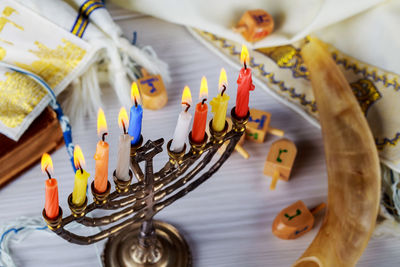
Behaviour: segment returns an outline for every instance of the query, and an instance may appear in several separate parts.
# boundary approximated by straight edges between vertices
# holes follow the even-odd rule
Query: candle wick
[[[189,112],[188,111],[191,105],[187,102],[182,102],[182,104],[187,106],[185,110],[185,112]]]
[[[52,178],[48,170],[47,171],[47,167],[46,166],[45,170],[47,174],[49,179],[53,179]]]
[[[80,163],[78,161],[77,168],[77,169],[81,171],[81,174],[83,174],[83,170]]]
[[[202,104],[203,106],[206,100],[207,102],[207,98],[205,98],[202,100]]]
[[[221,92],[221,98],[226,90],[226,85],[225,84],[221,85],[223,86],[223,88]]]
[[[245,70],[247,69],[247,65],[245,60],[244,62],[244,66]]]
[[[102,134],[102,141],[105,142],[105,136],[109,134],[106,132]]]
[[[128,134],[126,132],[126,127],[124,121],[122,121],[123,129],[124,134]]]
[[[136,97],[134,98],[135,106],[137,109],[138,103]]]

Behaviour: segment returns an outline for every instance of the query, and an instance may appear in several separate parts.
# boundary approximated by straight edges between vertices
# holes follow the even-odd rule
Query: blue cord
[[[49,105],[56,112],[57,118],[61,126],[61,127],[66,148],[70,158],[71,163],[74,173],[77,171],[74,164],[73,155],[74,146],[72,142],[72,132],[68,117],[64,115],[60,105],[57,101],[54,93],[50,86],[39,76],[33,73],[26,70],[10,64],[4,62],[0,62],[0,66],[6,67],[12,70],[23,74],[28,76],[34,80],[44,88],[45,88],[51,98]]]
[[[133,31],[133,38],[131,43],[133,44],[131,45],[136,45],[137,39],[137,32],[135,31]]]

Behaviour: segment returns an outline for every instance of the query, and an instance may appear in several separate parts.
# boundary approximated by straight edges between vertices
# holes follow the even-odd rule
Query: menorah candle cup
[[[233,126],[233,130],[237,132],[244,132],[246,128],[246,125],[249,119],[250,115],[250,110],[245,117],[241,118],[236,115],[235,110],[235,106],[231,111],[231,115]]]
[[[94,182],[91,183],[91,189],[93,197],[94,202],[98,205],[102,205],[106,203],[108,199],[109,194],[111,189],[111,185],[109,181],[107,181],[107,186],[105,191],[101,193],[97,192],[96,188],[95,187]]]
[[[42,214],[42,215],[47,224],[48,228],[53,231],[61,227],[62,221],[62,217],[63,213],[61,207],[59,207],[59,212],[57,217],[53,218],[51,218],[47,217],[45,210],[44,208]]]
[[[120,180],[116,175],[116,171],[113,172],[113,179],[115,184],[115,188],[117,192],[121,194],[121,193],[125,193],[129,191],[130,185],[132,180],[133,174],[131,170],[129,170],[129,175],[130,179],[125,181],[126,180]]]
[[[191,146],[191,150],[193,154],[202,154],[204,150],[204,148],[208,140],[208,136],[206,132],[204,135],[204,138],[202,142],[195,142],[192,137],[192,132],[190,132],[189,135],[189,142]]]
[[[134,156],[135,156],[136,152],[136,150],[142,146],[143,142],[143,137],[144,136],[140,135],[140,140],[135,145],[131,145],[131,157]]]
[[[213,122],[213,120],[210,120],[209,125],[209,129],[211,136],[211,138],[214,144],[217,144],[222,143],[225,136],[228,130],[229,126],[228,122],[225,119],[225,125],[222,131],[215,131],[212,126]]]
[[[83,217],[85,214],[85,212],[87,205],[88,200],[86,196],[83,204],[79,206],[74,204],[72,201],[72,192],[68,197],[68,204],[72,214],[75,217]]]
[[[167,149],[169,157],[169,160],[173,165],[182,163],[184,155],[185,155],[186,148],[186,144],[184,144],[182,151],[178,152],[176,152],[171,149],[172,139],[167,143]]]

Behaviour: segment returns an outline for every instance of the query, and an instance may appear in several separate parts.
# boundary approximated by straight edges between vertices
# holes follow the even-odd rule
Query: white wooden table
[[[268,190],[271,179],[261,173],[270,144],[278,138],[270,135],[264,144],[245,143],[245,147],[252,156],[246,161],[236,153],[232,156],[216,175],[196,190],[159,213],[156,218],[170,222],[181,230],[191,247],[195,266],[199,267],[246,266],[289,266],[302,254],[317,232],[322,218],[318,216],[317,225],[311,232],[296,240],[286,241],[276,238],[271,232],[272,221],[278,212],[289,204],[301,199],[310,207],[326,200],[327,182],[321,134],[319,130],[308,123],[301,117],[272,98],[266,93],[256,88],[249,99],[251,107],[272,112],[271,126],[284,130],[287,137],[294,141],[299,149],[290,183],[279,182],[275,191]],[[164,22],[154,18],[134,15],[126,11],[114,10],[113,14],[127,35],[132,36],[132,31],[137,31],[139,45],[151,45],[162,59],[169,64],[172,76],[172,82],[168,87],[169,102],[166,107],[158,111],[144,110],[143,135],[147,140],[163,137],[168,141],[172,136],[178,114],[181,110],[180,99],[183,86],[189,85],[195,100],[198,94],[200,80],[203,75],[207,76],[211,96],[216,95],[219,72],[223,66],[227,70],[229,86],[227,93],[231,96],[229,111],[235,102],[237,72],[195,40],[183,27]],[[12,245],[17,266],[98,266],[99,262],[96,250],[102,251],[102,245],[82,246],[71,244],[52,233],[36,231],[21,243]],[[20,216],[40,216],[44,203],[44,177],[38,164],[0,191],[0,221],[5,222]],[[393,238],[371,240],[358,265],[366,267],[400,266],[400,240]],[[120,131],[117,124],[117,117],[120,106],[112,90],[104,87],[103,101],[110,133],[107,139],[110,144],[110,177],[116,164],[117,141]],[[55,176],[59,182],[60,204],[68,215],[67,196],[72,192],[74,177],[64,147],[52,154],[55,170]],[[78,125],[73,128],[74,142],[80,144],[86,157],[87,170],[92,174],[91,181],[94,173],[94,154],[97,140],[96,129],[96,118],[86,119],[85,125]],[[159,166],[167,160],[167,153],[163,152],[155,158],[155,165]],[[83,234],[92,234],[86,230]]]

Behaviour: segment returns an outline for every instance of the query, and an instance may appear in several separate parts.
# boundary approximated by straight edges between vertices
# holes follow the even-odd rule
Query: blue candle
[[[132,83],[131,94],[132,99],[134,103],[130,110],[130,116],[129,123],[128,134],[134,138],[131,142],[132,145],[136,145],[139,142],[141,133],[142,122],[143,110],[142,106],[138,103],[138,99],[140,98],[138,88],[136,82]]]

